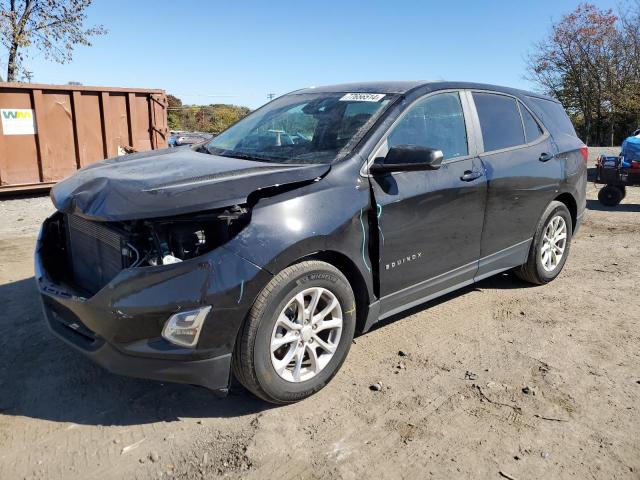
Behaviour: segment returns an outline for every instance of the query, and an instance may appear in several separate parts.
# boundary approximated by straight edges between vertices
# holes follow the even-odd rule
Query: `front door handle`
[[[464,174],[459,178],[463,181],[469,182],[479,178],[484,174],[480,171],[469,171],[469,170],[464,172]]]
[[[546,162],[552,159],[554,156],[555,155],[551,154],[545,152],[540,155],[539,160],[541,162]]]

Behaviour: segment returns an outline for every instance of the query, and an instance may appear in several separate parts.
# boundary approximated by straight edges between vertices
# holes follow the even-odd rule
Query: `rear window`
[[[511,97],[495,94],[474,92],[473,96],[480,122],[484,146],[484,151],[493,151],[525,144],[525,138],[521,119],[516,100]]]
[[[532,97],[526,97],[529,101],[530,106],[533,111],[541,120],[547,128],[553,135],[560,134],[565,134],[575,137],[577,136],[573,125],[561,104],[548,100]]]

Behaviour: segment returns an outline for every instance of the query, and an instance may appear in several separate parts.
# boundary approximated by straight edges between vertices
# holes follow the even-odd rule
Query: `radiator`
[[[85,292],[93,295],[114,278],[123,268],[123,238],[118,232],[95,222],[91,222],[74,215],[67,215],[68,242],[71,267],[75,285]]]

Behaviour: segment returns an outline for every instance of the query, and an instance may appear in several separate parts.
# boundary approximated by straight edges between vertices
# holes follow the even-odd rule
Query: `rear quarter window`
[[[538,123],[527,109],[522,103],[518,102],[522,116],[523,122],[525,129],[525,134],[527,143],[531,143],[541,137],[544,133]]]
[[[548,130],[554,135],[562,134],[569,135],[573,137],[577,136],[572,123],[561,104],[553,101],[532,97],[527,97],[529,106],[540,119]]]

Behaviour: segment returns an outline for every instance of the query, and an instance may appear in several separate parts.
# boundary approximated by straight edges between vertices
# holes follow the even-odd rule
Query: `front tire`
[[[238,337],[232,363],[235,376],[244,387],[263,400],[278,404],[292,403],[307,398],[324,387],[338,371],[345,359],[352,343],[356,321],[355,298],[348,280],[338,269],[327,263],[318,261],[306,261],[287,268],[274,277],[258,296]]]
[[[528,256],[527,262],[515,270],[515,274],[524,281],[537,285],[545,284],[553,280],[559,275],[563,268],[569,253],[573,227],[570,212],[562,202],[552,201],[544,212],[539,221]]]

